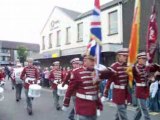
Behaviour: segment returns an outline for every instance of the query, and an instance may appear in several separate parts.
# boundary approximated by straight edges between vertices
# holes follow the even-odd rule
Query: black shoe
[[[32,110],[27,109],[28,115],[32,115],[33,114]]]
[[[57,109],[56,110],[60,111],[61,110],[62,110],[60,106],[55,108]]]
[[[19,99],[16,99],[17,102],[19,102]]]
[[[14,87],[12,87],[12,90],[14,90]]]
[[[31,115],[33,114],[32,111],[29,111],[28,114]]]
[[[68,116],[69,120],[75,120],[74,117],[70,116],[69,117]]]

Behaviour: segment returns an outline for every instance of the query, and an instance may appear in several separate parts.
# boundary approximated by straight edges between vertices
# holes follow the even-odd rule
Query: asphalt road
[[[15,90],[12,90],[10,81],[7,80],[6,84],[5,85],[5,89],[4,93],[5,99],[2,101],[0,101],[0,120],[68,120],[68,115],[71,109],[71,106],[70,108],[67,112],[59,111],[57,111],[53,105],[53,101],[52,94],[51,90],[47,89],[43,89],[41,93],[41,97],[37,98],[33,100],[33,115],[31,116],[28,115],[26,109],[26,103],[25,99],[24,90],[22,92],[22,99],[20,102],[16,102],[15,97]],[[97,119],[100,120],[114,120],[114,115],[116,111],[115,105],[113,103],[107,102],[104,105],[104,110],[105,111],[101,112],[101,116]],[[129,120],[132,120],[135,112],[135,108],[133,107],[129,106],[127,112]],[[160,120],[160,113],[150,113],[151,115],[152,120]],[[62,99],[64,98],[61,98],[61,102],[62,104]],[[142,118],[141,120],[143,120]]]

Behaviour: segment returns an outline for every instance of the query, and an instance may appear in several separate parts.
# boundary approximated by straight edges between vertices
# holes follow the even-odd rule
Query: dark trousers
[[[22,88],[22,84],[15,84],[16,92],[16,100],[17,100],[21,99],[21,94]]]

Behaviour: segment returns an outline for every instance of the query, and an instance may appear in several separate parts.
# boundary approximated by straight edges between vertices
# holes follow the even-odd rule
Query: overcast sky
[[[55,6],[59,6],[77,11],[81,12],[85,12],[88,10],[92,9],[94,4],[94,0],[0,0],[0,40],[18,41],[23,42],[35,43],[39,43],[40,39],[40,32],[42,29],[49,15],[54,7]],[[107,2],[113,0],[100,0],[101,4],[103,4]]]

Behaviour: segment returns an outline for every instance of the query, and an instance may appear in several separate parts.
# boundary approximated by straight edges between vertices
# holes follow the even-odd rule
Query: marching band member
[[[77,69],[79,69],[79,63],[80,59],[78,58],[73,58],[70,62],[72,66],[72,70],[68,71],[68,72],[65,78],[64,79],[62,86],[63,86],[68,83],[69,83],[70,78],[73,70],[74,71]],[[70,113],[68,118],[71,120],[74,120],[75,109],[74,106]],[[75,106],[75,100],[76,96],[75,98],[75,93],[73,93],[72,98],[73,103]]]
[[[109,78],[104,91],[104,96],[106,97],[102,97],[102,101],[104,101],[104,100],[108,95],[108,91],[112,82],[114,82],[113,91],[113,98],[112,98],[114,103],[116,104],[117,108],[117,112],[115,118],[115,120],[119,120],[120,119],[124,120],[128,120],[127,113],[126,114],[127,102],[126,104],[127,100],[128,92],[127,88],[128,82],[128,75],[126,71],[127,67],[128,50],[129,49],[124,48],[120,50],[117,53],[117,61],[111,65],[111,68],[114,72],[115,70],[116,75],[115,73],[111,78]],[[101,72],[100,78],[102,79],[103,78],[104,80],[105,76],[105,72]]]
[[[82,67],[78,69],[73,70],[71,74],[69,86],[68,88],[65,96],[62,110],[65,111],[66,111],[69,105],[70,101],[70,99],[74,91],[76,91],[75,109],[77,116],[77,120],[96,120],[97,118],[96,112],[98,108],[99,109],[102,110],[103,107],[98,96],[98,84],[95,83],[93,79],[93,75],[94,69],[95,59],[93,56],[89,55],[85,55],[84,58],[84,67]]]
[[[60,69],[60,63],[61,62],[57,61],[53,63],[54,65],[53,69],[50,73],[49,77],[49,81],[50,81],[53,92],[54,106],[55,104],[56,110],[61,110],[61,108],[59,104],[59,97],[57,93],[57,85],[61,83],[63,78],[63,75],[61,70]]]
[[[22,72],[20,77],[23,81],[24,79],[24,85],[26,98],[27,106],[27,111],[29,115],[32,115],[32,101],[31,103],[32,98],[28,96],[29,85],[35,83],[37,83],[37,81],[39,77],[37,69],[33,66],[33,60],[34,59],[30,58],[26,61],[28,61],[28,66],[25,67]],[[35,79],[33,80],[29,80],[29,78],[31,79]]]
[[[15,81],[16,95],[16,101],[18,102],[21,98],[21,93],[23,85],[22,86],[23,82],[20,78],[21,73],[23,69],[22,65],[19,63],[17,63],[16,67],[15,67],[11,76],[11,78]]]
[[[5,77],[6,76],[4,71],[2,67],[0,67],[0,85],[3,86],[4,85]]]
[[[145,52],[142,52],[137,55],[137,63],[134,65],[133,70],[133,74],[136,84],[136,96],[138,99],[138,104],[139,106],[137,110],[136,109],[136,113],[134,119],[135,120],[140,120],[143,112],[144,118],[146,120],[151,120],[151,119],[148,112],[146,104],[146,100],[149,96],[149,92],[148,79],[148,75],[151,71],[152,72],[160,71],[160,66],[157,64],[151,64],[147,66],[146,65],[147,57]]]

